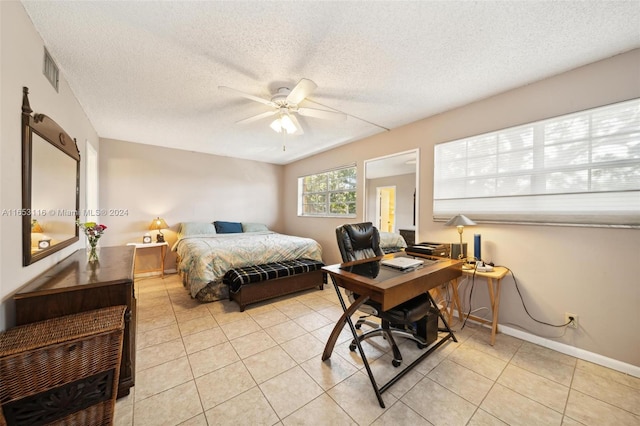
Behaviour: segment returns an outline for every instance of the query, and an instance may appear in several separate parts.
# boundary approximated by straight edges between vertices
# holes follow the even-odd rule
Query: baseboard
[[[515,328],[499,325],[500,332],[556,351],[568,355],[624,373],[636,377],[640,378],[640,367],[610,358],[582,349],[535,335]]]
[[[561,353],[599,365],[630,375],[635,377],[640,378],[640,367],[610,358],[569,345],[545,338],[536,335],[519,329],[498,324],[498,330],[502,333],[544,347],[554,350]],[[489,325],[476,322],[469,319],[469,321],[489,328]],[[454,311],[457,315],[457,311]]]

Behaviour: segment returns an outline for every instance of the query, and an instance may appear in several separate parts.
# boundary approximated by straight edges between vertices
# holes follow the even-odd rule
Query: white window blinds
[[[434,220],[445,220],[459,213],[465,214],[474,220],[537,223],[551,223],[640,227],[640,99],[632,100],[468,138],[436,145],[434,155]]]

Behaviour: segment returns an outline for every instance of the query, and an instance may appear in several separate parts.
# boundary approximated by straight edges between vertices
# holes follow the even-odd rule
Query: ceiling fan
[[[294,134],[302,135],[304,132],[301,125],[297,119],[296,114],[307,117],[317,118],[331,120],[346,120],[347,114],[339,112],[310,108],[301,107],[297,106],[312,92],[318,87],[313,81],[303,78],[291,89],[286,87],[282,87],[268,100],[225,86],[219,86],[218,88],[223,91],[232,92],[246,98],[266,105],[272,108],[272,110],[239,121],[236,123],[243,124],[253,122],[265,118],[273,116],[278,116],[271,124],[271,128],[279,133]]]

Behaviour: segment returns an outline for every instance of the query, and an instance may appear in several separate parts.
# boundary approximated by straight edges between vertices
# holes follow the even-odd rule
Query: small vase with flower
[[[77,224],[79,228],[83,230],[84,233],[87,237],[88,242],[87,251],[87,259],[89,263],[99,262],[99,250],[98,243],[100,238],[104,232],[108,228],[104,225],[93,222],[88,222],[82,223],[78,222]]]

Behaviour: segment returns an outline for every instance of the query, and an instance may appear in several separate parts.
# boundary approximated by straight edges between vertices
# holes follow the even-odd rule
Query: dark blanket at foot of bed
[[[307,259],[297,259],[295,260],[250,266],[230,270],[225,274],[223,282],[229,286],[229,298],[236,301],[239,305],[242,312],[248,304],[316,287],[322,289],[327,277],[321,270],[324,263]]]

